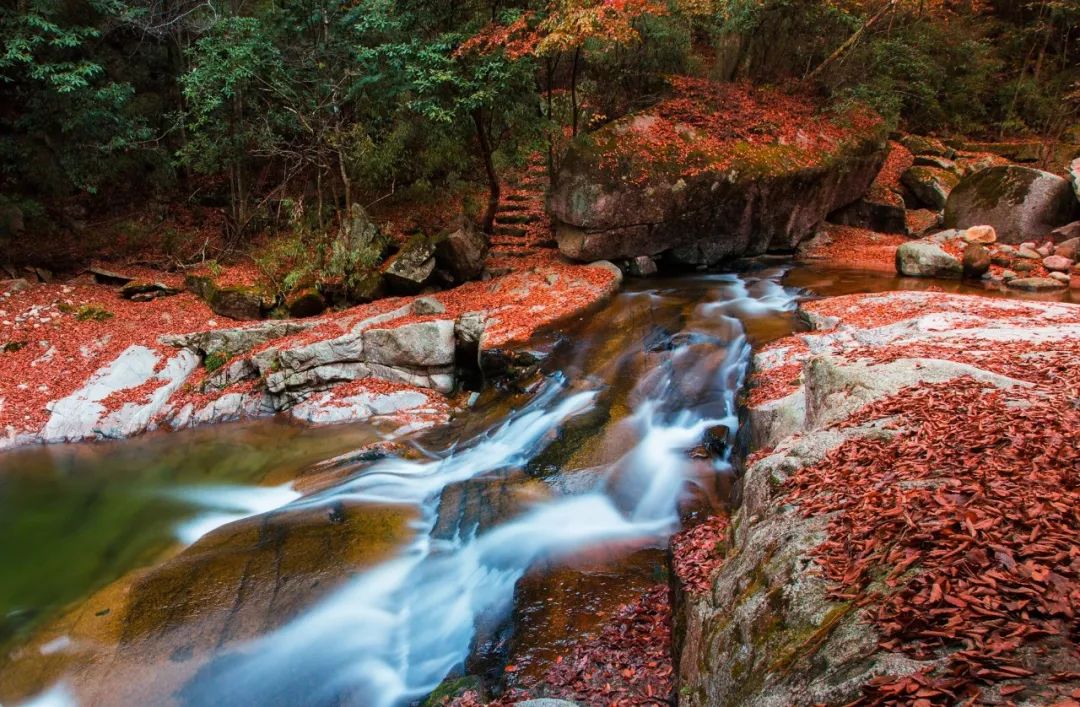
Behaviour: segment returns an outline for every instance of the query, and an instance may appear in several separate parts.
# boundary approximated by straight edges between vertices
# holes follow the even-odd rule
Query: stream
[[[467,673],[500,678],[509,652],[518,657],[519,674],[528,675],[596,625],[598,614],[612,610],[667,575],[665,544],[682,520],[729,504],[739,425],[738,401],[754,347],[794,330],[799,297],[943,284],[779,265],[742,272],[629,282],[609,304],[570,327],[534,343],[548,355],[540,373],[509,392],[492,388],[449,425],[378,447],[390,430],[364,424],[309,429],[272,421],[220,426],[111,443],[27,449],[0,456],[0,693],[1,703],[245,705],[306,704],[392,706],[416,703],[448,677]],[[713,455],[690,455],[708,437]]]

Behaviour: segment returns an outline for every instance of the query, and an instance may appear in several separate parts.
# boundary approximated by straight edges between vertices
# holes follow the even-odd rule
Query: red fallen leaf
[[[508,673],[513,673],[517,671],[517,666],[512,664],[505,666],[504,671]]]

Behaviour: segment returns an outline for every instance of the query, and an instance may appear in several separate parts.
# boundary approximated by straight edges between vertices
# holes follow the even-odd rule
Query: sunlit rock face
[[[693,82],[677,84],[675,96],[644,113],[629,116],[578,139],[571,147],[555,179],[548,205],[555,218],[560,251],[577,260],[617,259],[664,253],[679,263],[712,264],[733,256],[760,254],[769,251],[791,251],[829,213],[864,196],[886,157],[886,134],[879,119],[859,112],[825,119],[813,115],[809,101],[766,92]],[[774,133],[753,124],[767,117]]]

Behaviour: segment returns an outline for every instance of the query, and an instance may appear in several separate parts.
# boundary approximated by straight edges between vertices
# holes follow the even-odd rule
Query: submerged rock
[[[952,191],[945,207],[945,225],[950,228],[965,228],[976,225],[991,225],[995,230],[999,242],[1015,244],[1044,238],[1056,227],[1067,223],[1073,219],[1079,207],[1068,181],[1051,173],[1025,167],[1005,166],[985,169],[965,177]]]

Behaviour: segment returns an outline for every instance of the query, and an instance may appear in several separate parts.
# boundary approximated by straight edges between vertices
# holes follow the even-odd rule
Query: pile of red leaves
[[[952,704],[965,699],[978,700],[988,686],[1006,694],[1048,704],[1077,689],[1080,630],[1080,454],[1076,441],[1080,423],[1075,388],[1000,391],[968,377],[904,390],[857,412],[844,426],[887,418],[902,431],[889,441],[856,438],[834,450],[820,463],[799,473],[789,481],[790,498],[807,515],[831,514],[827,539],[814,554],[838,599],[854,600],[866,607],[882,634],[882,648],[922,659],[946,658],[940,669],[906,677],[882,676],[866,685],[865,704]]]
[[[638,601],[621,607],[613,616],[598,636],[584,638],[576,644],[567,658],[558,660],[546,673],[537,687],[530,686],[504,696],[492,705],[511,705],[528,698],[531,692],[576,701],[590,707],[619,707],[668,705],[672,703],[674,687],[674,670],[671,651],[671,615],[670,592],[667,586],[657,586],[643,594]],[[453,702],[456,707],[471,707],[475,702],[475,696]]]
[[[730,520],[725,516],[714,516],[699,525],[683,530],[672,537],[673,570],[688,593],[699,595],[710,592],[712,584],[711,580],[724,561],[724,543]]]
[[[786,168],[811,167],[819,164],[854,134],[864,132],[880,123],[880,118],[869,111],[854,109],[843,116],[823,113],[811,98],[735,83],[721,83],[685,76],[668,77],[674,93],[647,114],[634,117],[622,131],[601,145],[601,167],[636,184],[645,184],[660,171],[669,179],[672,168],[685,178],[737,165],[744,169],[772,172],[781,164]]]
[[[819,231],[819,237],[809,241],[807,245],[800,253],[799,259],[825,263],[830,266],[895,273],[895,257],[897,248],[910,239],[902,235],[878,233],[870,230],[849,226],[824,224]]]

